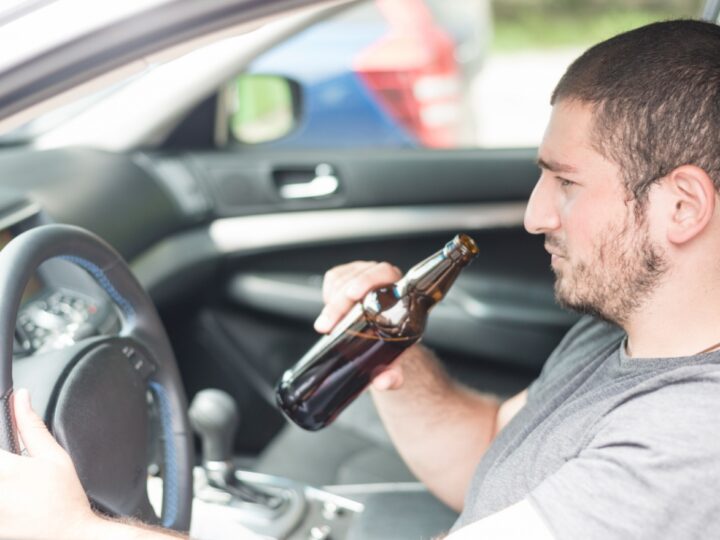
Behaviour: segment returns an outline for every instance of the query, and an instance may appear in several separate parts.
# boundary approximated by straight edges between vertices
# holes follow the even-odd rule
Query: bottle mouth
[[[473,239],[469,236],[463,233],[459,233],[461,234],[456,235],[453,242],[466,252],[472,255],[475,255],[479,253],[479,249],[477,245]]]
[[[450,257],[454,260],[460,258],[476,256],[479,252],[477,245],[471,237],[465,234],[461,233],[453,238],[446,246],[444,250],[445,257]]]

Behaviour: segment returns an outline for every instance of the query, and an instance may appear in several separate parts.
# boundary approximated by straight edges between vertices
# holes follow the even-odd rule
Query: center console
[[[218,490],[208,486],[202,468],[198,467],[195,472],[195,495],[191,536],[200,540],[225,540],[229,538],[244,538],[241,533],[250,530],[262,538],[297,540],[416,540],[422,538],[433,538],[451,528],[457,515],[439,502],[419,483],[395,483],[329,486],[317,488],[293,482],[286,479],[245,471],[237,472],[238,478],[248,484],[284,498],[285,503],[274,512],[267,513],[253,505],[234,500]]]
[[[282,478],[245,471],[236,471],[237,479],[246,485],[277,497],[279,504],[272,509],[232,497],[228,493],[209,485],[204,469],[199,466],[195,472],[195,497],[193,505],[193,519],[190,537],[206,540],[241,537],[227,534],[229,530],[246,528],[263,537],[293,540],[323,540],[347,538],[351,525],[364,508],[363,504],[351,498],[325,490],[304,485]]]
[[[195,469],[193,514],[191,537],[203,540],[220,540],[230,538],[242,538],[248,529],[263,538],[295,540],[409,540],[432,536],[447,530],[453,525],[456,515],[432,497],[421,483],[393,483],[314,487],[278,477],[238,469],[231,457],[234,433],[239,421],[238,412],[233,399],[223,391],[208,389],[197,393],[189,409],[190,421],[202,444],[202,466]]]
[[[240,421],[238,408],[232,397],[221,390],[205,389],[196,395],[189,409],[190,423],[201,441],[202,467],[195,468],[193,519],[191,535],[200,539],[228,538],[227,527],[245,527],[265,537],[275,538],[323,540],[333,538],[345,538],[353,516],[363,510],[362,504],[349,498],[277,477],[239,470],[232,458],[232,448],[235,432]]]

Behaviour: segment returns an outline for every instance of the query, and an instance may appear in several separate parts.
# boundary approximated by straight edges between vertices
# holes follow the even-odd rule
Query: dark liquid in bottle
[[[333,333],[320,339],[293,367],[285,372],[276,389],[276,400],[284,414],[301,427],[310,430],[318,430],[330,424],[369,384],[381,372],[406,349],[419,340],[424,330],[430,309],[443,298],[462,270],[479,252],[472,238],[462,234],[456,236],[439,251],[412,267],[400,281],[371,290],[340,322]]]
[[[342,410],[360,394],[380,372],[384,371],[392,361],[417,340],[417,338],[382,338],[364,318],[361,318],[337,336],[328,336],[317,345],[323,348],[314,357],[313,362],[305,365],[301,363],[292,370],[293,385],[280,383],[276,397],[281,409],[291,416],[294,422],[308,430],[319,430],[332,422]]]

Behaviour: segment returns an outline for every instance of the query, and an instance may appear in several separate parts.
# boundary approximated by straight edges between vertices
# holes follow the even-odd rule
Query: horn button
[[[132,365],[137,365],[139,352],[125,343],[104,344],[84,355],[71,369],[60,390],[54,411],[52,427],[55,436],[72,457],[82,484],[91,499],[103,509],[112,513],[128,515],[146,494],[148,456],[149,422],[146,381]]]

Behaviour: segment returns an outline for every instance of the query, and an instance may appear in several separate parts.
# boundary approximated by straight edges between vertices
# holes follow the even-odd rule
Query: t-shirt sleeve
[[[556,539],[673,538],[707,538],[715,536],[720,530],[720,511],[717,492],[720,484],[720,381],[711,378],[673,384],[634,398],[618,407],[603,418],[593,439],[579,455],[570,459],[530,493],[529,499],[545,520]]]

